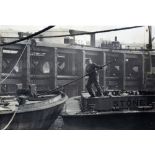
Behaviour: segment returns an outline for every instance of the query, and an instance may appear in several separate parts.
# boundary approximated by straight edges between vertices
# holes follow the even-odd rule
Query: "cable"
[[[100,31],[86,32],[78,33],[74,34],[60,35],[46,36],[32,37],[35,38],[52,38],[65,37],[74,36],[85,35],[89,35],[99,33],[104,33],[108,32],[117,31],[125,30],[139,28],[144,26],[133,26],[131,27],[126,27],[114,29],[104,30]],[[16,37],[0,37],[3,38],[18,38]]]
[[[137,28],[144,27],[142,26],[135,26],[131,27],[126,27],[114,29],[104,30],[100,31],[86,32],[79,33],[75,34],[63,35],[47,36],[43,36],[43,38],[52,38],[65,37],[74,36],[85,35],[89,35],[99,33],[104,33],[116,31],[125,30]]]
[[[49,26],[37,32],[35,32],[35,33],[30,35],[26,37],[21,38],[21,39],[10,42],[6,43],[0,44],[0,46],[5,46],[18,43],[19,42],[29,39],[30,39],[48,30],[54,27],[55,26]]]

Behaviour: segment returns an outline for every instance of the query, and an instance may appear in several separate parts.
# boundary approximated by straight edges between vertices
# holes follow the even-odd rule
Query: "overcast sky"
[[[148,35],[147,26],[141,28],[133,29],[122,31],[113,32],[98,34],[96,36],[97,39],[100,39],[113,41],[115,36],[117,36],[119,41],[122,43],[139,43],[146,44],[148,41]],[[50,30],[53,31],[60,31],[69,29],[73,29],[83,31],[93,31],[104,30],[116,28],[124,27],[126,26],[120,26],[122,25],[116,26],[74,26],[69,26],[65,25],[67,26],[54,26],[56,27]],[[11,25],[13,26],[8,26],[2,25],[4,26],[0,26],[0,31],[3,32],[7,32],[11,34],[14,31],[30,32],[34,32],[39,30],[47,26],[44,25],[40,26],[19,26]],[[88,37],[84,36],[82,36],[78,39],[88,40]],[[153,31],[152,36],[155,36],[155,27],[152,27]]]

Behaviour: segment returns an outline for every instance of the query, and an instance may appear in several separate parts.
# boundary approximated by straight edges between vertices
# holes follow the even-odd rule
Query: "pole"
[[[82,79],[92,73],[88,73],[90,74],[86,74],[68,83],[64,84],[64,85],[54,89],[50,91],[51,93],[55,91],[58,91],[60,89],[64,88],[64,87],[73,83]],[[115,61],[112,61],[100,67],[103,67],[100,69],[97,70],[101,70],[105,67],[115,62],[116,62],[116,58]],[[94,71],[93,70],[93,72],[94,72]]]

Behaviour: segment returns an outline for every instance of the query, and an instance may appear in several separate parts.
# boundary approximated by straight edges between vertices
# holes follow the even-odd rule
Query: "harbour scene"
[[[155,51],[154,36],[155,28],[151,26],[109,27],[103,26],[97,27],[62,27],[51,25],[36,31],[32,28],[4,26],[0,26],[0,119],[0,129],[5,130],[97,130],[148,130],[155,129]],[[136,36],[141,35],[146,36],[140,40],[144,43],[138,42]]]

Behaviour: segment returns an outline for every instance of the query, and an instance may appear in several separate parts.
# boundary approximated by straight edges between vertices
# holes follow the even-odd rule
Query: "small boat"
[[[26,130],[41,129],[49,129],[52,124],[57,118],[63,108],[64,104],[68,98],[64,93],[60,92],[55,92],[57,93],[53,93],[45,95],[38,95],[34,97],[29,97],[24,95],[16,96],[0,96],[0,129]]]
[[[134,129],[134,130],[139,129],[155,129],[155,93],[153,92],[146,92],[144,91],[131,93],[129,92],[119,94],[118,92],[114,91],[109,91],[107,94],[101,97],[95,97],[93,98],[89,97],[88,93],[82,93],[81,96],[77,96],[69,99],[67,102],[61,115],[62,115],[64,123],[65,124],[64,129],[99,129],[114,130],[118,129],[121,130],[121,129],[125,130]]]

